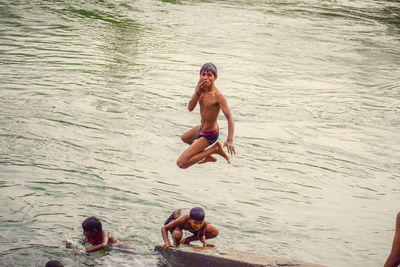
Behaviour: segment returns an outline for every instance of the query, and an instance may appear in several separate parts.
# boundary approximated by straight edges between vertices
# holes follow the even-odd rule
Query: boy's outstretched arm
[[[228,136],[226,142],[224,143],[224,147],[226,146],[229,154],[233,155],[237,153],[236,152],[233,144],[234,128],[234,123],[230,109],[225,98],[221,93],[218,97],[218,101],[221,109],[225,116],[228,122]]]
[[[185,216],[183,216],[165,225],[161,228],[161,231],[164,242],[163,251],[166,252],[168,247],[175,247],[175,245],[171,244],[168,237],[168,232],[166,232],[170,229],[175,229],[175,227],[177,227],[183,224],[184,222]]]
[[[97,245],[96,246],[86,250],[87,253],[95,252],[96,251],[106,248],[109,240],[108,237],[108,233],[105,231],[104,230],[102,234],[103,236],[103,242],[101,244]]]
[[[166,252],[167,248],[173,246],[171,247],[175,246],[171,244],[168,237],[168,232],[167,234],[168,229],[165,224],[161,229],[161,233],[164,241],[163,251]]]

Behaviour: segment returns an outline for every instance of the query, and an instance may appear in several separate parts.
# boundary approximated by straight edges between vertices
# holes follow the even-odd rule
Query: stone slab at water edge
[[[301,267],[327,267],[321,265],[308,263],[290,259],[280,258],[268,256],[252,253],[239,251],[217,247],[211,248],[206,248],[188,245],[182,245],[178,248],[168,248],[167,252],[163,253],[163,246],[156,246],[155,251],[160,252],[171,267],[185,267],[189,266],[194,267],[205,267],[209,266],[224,267],[276,267],[283,266],[288,267],[292,266]]]

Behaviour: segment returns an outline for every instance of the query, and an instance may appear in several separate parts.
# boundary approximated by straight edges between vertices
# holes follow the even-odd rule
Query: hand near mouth
[[[203,89],[204,89],[210,86],[210,81],[206,80],[202,80],[204,81],[201,81],[200,88]]]
[[[199,80],[199,81],[196,87],[196,93],[200,96],[205,90],[205,89],[209,87],[208,82],[210,81],[206,80]]]

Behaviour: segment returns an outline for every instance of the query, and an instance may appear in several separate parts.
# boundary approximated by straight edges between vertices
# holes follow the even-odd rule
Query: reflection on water
[[[173,210],[180,207],[202,206],[206,211],[206,218],[220,229],[220,236],[212,242],[219,246],[318,263],[330,266],[382,266],[390,250],[399,200],[400,102],[399,4],[395,1],[341,1],[333,3],[314,1],[205,1],[65,1],[31,1],[1,1],[0,6],[0,191],[1,266],[43,266],[49,259],[59,259],[67,266],[158,266],[163,264],[152,249],[161,242],[160,226]],[[176,165],[176,159],[186,147],[180,140],[180,135],[199,122],[198,109],[189,114],[186,106],[196,84],[200,65],[212,61],[219,67],[217,86],[226,96],[235,120],[235,144],[238,154],[229,166],[223,160],[181,171]],[[105,228],[118,239],[131,241],[135,248],[129,253],[113,250],[105,254],[73,255],[63,245],[63,240],[78,240],[81,236],[81,221],[92,215],[99,216]],[[227,122],[221,114],[220,123],[222,142],[227,137]]]

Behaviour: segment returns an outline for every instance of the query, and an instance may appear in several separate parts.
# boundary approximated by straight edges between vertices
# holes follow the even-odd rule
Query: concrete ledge
[[[189,245],[182,245],[178,248],[168,248],[167,252],[163,254],[163,250],[162,246],[156,246],[155,251],[160,252],[164,257],[170,266],[175,267],[205,267],[209,266],[226,267],[276,267],[283,266],[288,267],[292,266],[301,267],[325,267],[325,266],[303,262],[295,260],[273,257],[252,253],[216,247],[212,248],[206,248]]]

